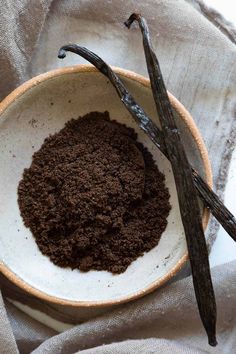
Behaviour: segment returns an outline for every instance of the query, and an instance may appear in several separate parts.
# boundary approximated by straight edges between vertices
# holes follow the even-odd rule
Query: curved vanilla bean
[[[161,124],[167,151],[171,163],[176,185],[181,215],[186,237],[190,262],[191,266],[195,293],[198,305],[200,316],[208,336],[209,345],[217,346],[216,335],[216,306],[214,292],[211,277],[206,243],[201,220],[200,209],[198,203],[196,190],[194,184],[191,167],[188,161],[175,120],[158,61],[152,47],[147,24],[144,18],[136,14],[132,14],[125,24],[129,28],[133,21],[137,21],[142,32],[144,51],[154,99]]]
[[[103,74],[107,77],[115,88],[121,100],[135,120],[141,129],[143,129],[153,142],[167,158],[169,158],[166,149],[162,131],[152,121],[146,114],[142,108],[137,104],[117,75],[113,71],[101,58],[86,48],[74,44],[70,44],[62,47],[59,52],[58,57],[63,59],[66,55],[66,51],[74,52],[90,62]],[[195,186],[199,193],[205,204],[211,211],[214,216],[233,239],[236,241],[236,221],[234,217],[224,205],[213,191],[196,171],[192,168]]]

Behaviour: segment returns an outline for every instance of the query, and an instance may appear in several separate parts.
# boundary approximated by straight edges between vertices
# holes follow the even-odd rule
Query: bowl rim
[[[0,259],[0,272],[15,285],[27,293],[50,303],[75,307],[103,307],[121,304],[137,299],[152,292],[156,289],[163,285],[179,272],[188,259],[188,251],[182,257],[169,272],[143,289],[114,300],[92,301],[83,301],[69,300],[50,295],[34,287],[27,283],[11,270]],[[9,94],[0,104],[0,120],[2,114],[13,102],[27,91],[41,83],[59,76],[74,73],[97,73],[99,72],[95,67],[90,64],[79,64],[81,65],[70,66],[52,70],[36,76],[22,84]],[[196,144],[202,160],[207,184],[212,188],[213,183],[212,172],[207,150],[202,137],[191,115],[181,103],[168,91],[169,98],[172,105],[186,125]],[[145,87],[150,87],[150,82],[148,78],[134,72],[114,66],[112,68],[117,74],[129,79],[137,82]],[[211,212],[205,207],[202,218],[203,228],[206,230]]]

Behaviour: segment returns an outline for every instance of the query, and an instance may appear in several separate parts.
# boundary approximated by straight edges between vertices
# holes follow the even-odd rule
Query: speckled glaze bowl
[[[126,302],[144,295],[161,286],[178,272],[182,268],[188,257],[184,233],[180,215],[174,179],[170,164],[149,139],[138,127],[120,101],[113,87],[103,75],[90,65],[80,65],[56,70],[37,76],[16,89],[0,104],[0,258],[0,271],[12,282],[32,295],[54,303],[80,307],[93,306],[106,306]],[[46,136],[61,129],[67,121],[94,110],[99,111],[108,110],[112,118],[137,130],[139,140],[151,151],[160,169],[165,175],[171,198],[172,209],[168,218],[168,225],[156,247],[133,262],[123,274],[113,275],[104,271],[91,271],[84,274],[78,270],[64,269],[57,267],[45,256],[41,254],[30,231],[23,225],[17,202],[17,187],[24,168],[30,165],[33,152],[39,149]],[[191,116],[176,98],[169,94],[170,100],[176,114],[176,118],[189,159],[196,169],[203,175],[210,186],[212,185],[211,169],[206,149],[200,134]],[[136,74],[119,68],[114,68],[136,99],[154,121],[159,125],[148,79]],[[203,210],[203,226],[206,227],[209,217],[208,210]]]

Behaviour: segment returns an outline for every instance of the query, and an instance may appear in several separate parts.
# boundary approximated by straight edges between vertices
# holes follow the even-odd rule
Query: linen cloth
[[[193,116],[201,132],[207,146],[212,165],[215,189],[222,196],[226,180],[228,167],[235,137],[236,50],[233,30],[227,37],[227,32],[221,25],[217,28],[204,8],[204,16],[201,12],[201,1],[167,0],[147,0],[143,2],[130,0],[93,0],[24,0],[0,1],[0,99],[4,98],[8,93],[21,83],[35,75],[54,68],[85,62],[80,57],[70,54],[64,62],[57,59],[58,48],[65,43],[74,42],[85,46],[101,55],[109,64],[119,66],[147,76],[140,32],[137,27],[130,30],[124,28],[123,23],[132,12],[136,11],[146,17],[168,89],[183,103]],[[22,301],[44,311],[47,309],[51,316],[60,317],[66,322],[78,323],[78,315],[81,323],[75,327],[58,335],[52,330],[25,315],[5,299],[18,297],[18,290],[10,287],[5,279],[0,278],[0,282],[4,299],[0,298],[0,353],[44,353],[170,353],[236,353],[236,303],[235,286],[236,262],[213,269],[213,278],[218,306],[218,337],[219,345],[216,349],[209,348],[197,311],[191,277],[168,285],[143,298],[132,303],[98,312],[91,310],[86,313],[79,312],[75,315],[73,310],[50,305],[21,293]],[[212,220],[208,232],[210,244],[217,235],[217,224]]]

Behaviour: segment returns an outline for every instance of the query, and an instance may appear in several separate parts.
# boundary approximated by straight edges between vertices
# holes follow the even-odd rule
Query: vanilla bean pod
[[[200,210],[198,203],[196,190],[194,184],[191,167],[188,161],[175,120],[159,64],[156,56],[153,50],[150,38],[148,26],[144,18],[137,14],[132,14],[125,23],[128,28],[135,21],[137,21],[141,30],[143,38],[143,46],[150,80],[154,99],[161,124],[165,143],[169,158],[171,163],[176,185],[181,215],[186,237],[195,293],[198,305],[200,316],[208,336],[209,345],[217,346],[216,335],[216,306],[214,292],[212,283],[206,242],[202,225]]]
[[[107,77],[115,88],[121,100],[135,120],[141,129],[143,129],[153,142],[168,159],[169,157],[166,148],[162,132],[148,116],[141,107],[137,104],[132,96],[128,91],[123,83],[110,67],[97,55],[86,48],[73,44],[69,44],[62,47],[59,51],[58,57],[63,59],[66,55],[66,51],[73,52],[81,56],[92,64],[103,74]],[[196,171],[192,168],[195,186],[197,189],[200,196],[205,204],[211,211],[214,216],[233,239],[236,241],[236,220],[230,211],[225,206],[214,192]]]

